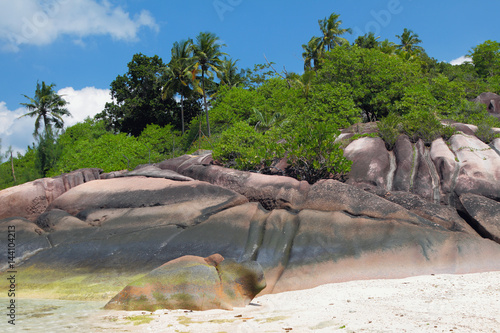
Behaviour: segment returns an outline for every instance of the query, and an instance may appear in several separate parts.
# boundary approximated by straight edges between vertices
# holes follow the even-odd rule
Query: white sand
[[[500,333],[500,271],[474,274],[422,276],[393,280],[369,280],[325,285],[311,289],[263,296],[255,298],[250,305],[244,308],[236,308],[232,311],[216,310],[194,312],[179,310],[161,310],[153,313],[139,312],[111,311],[102,312],[93,319],[91,332],[99,332],[111,330],[126,332],[278,332],[473,332]],[[125,318],[138,315],[153,318],[148,324],[133,325]]]

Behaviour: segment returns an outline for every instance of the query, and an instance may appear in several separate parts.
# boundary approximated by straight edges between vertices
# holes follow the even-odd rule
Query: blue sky
[[[352,42],[357,35],[372,31],[378,36],[397,42],[396,35],[409,28],[419,35],[428,54],[440,61],[450,62],[464,56],[472,47],[489,39],[498,41],[500,29],[494,15],[500,12],[500,1],[494,0],[419,0],[360,0],[328,1],[210,0],[162,1],[144,0],[0,0],[0,135],[3,153],[11,144],[15,151],[24,151],[33,141],[34,118],[16,118],[26,112],[19,103],[28,101],[21,95],[33,96],[37,80],[56,84],[56,90],[70,102],[68,108],[74,117],[65,119],[65,123],[69,126],[101,111],[105,102],[109,100],[109,85],[117,76],[124,74],[133,55],[139,52],[149,56],[158,55],[168,62],[172,45],[176,41],[194,37],[201,31],[215,32],[228,47],[223,48],[243,69],[265,61],[264,55],[279,69],[285,67],[287,71],[302,72],[303,65],[301,45],[306,43],[312,36],[320,34],[317,21],[334,12],[339,14],[345,28],[353,28],[354,34],[346,37]]]

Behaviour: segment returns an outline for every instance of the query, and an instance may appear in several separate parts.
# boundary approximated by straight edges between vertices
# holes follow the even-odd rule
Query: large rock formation
[[[0,191],[0,219],[12,217],[22,217],[27,219],[33,221],[42,213],[43,213],[51,202],[70,189],[83,183],[95,180],[100,178],[101,169],[81,169],[58,177],[52,178],[44,178]]]
[[[258,263],[252,262],[238,263],[231,259],[226,260],[218,253],[206,258],[194,256],[183,256],[168,262],[152,271],[140,279],[131,283],[113,298],[104,308],[109,309],[134,310],[143,310],[154,311],[158,309],[182,309],[205,310],[218,308],[232,310],[234,306],[241,307],[249,304],[252,299],[266,286],[262,269]]]
[[[460,197],[460,199],[465,208],[467,214],[469,215],[472,222],[481,235],[500,243],[500,203],[490,199],[470,193],[466,193]]]
[[[346,154],[355,161],[351,182],[343,183],[333,180],[323,180],[313,184],[289,178],[227,169],[213,164],[211,154],[187,155],[128,172],[109,174],[57,192],[42,190],[33,195],[36,182],[0,192],[2,200],[0,229],[7,232],[14,227],[16,234],[16,267],[26,287],[25,294],[32,290],[45,297],[112,299],[108,307],[151,310],[159,307],[228,308],[248,303],[263,283],[255,267],[262,267],[267,285],[263,292],[268,293],[314,287],[323,283],[372,278],[393,278],[432,273],[464,273],[500,269],[500,247],[498,243],[499,155],[474,137],[455,135],[447,145],[441,138],[428,147],[400,136],[393,152],[388,152],[380,140],[371,138],[359,139],[346,148]],[[45,204],[36,210],[25,210],[37,196]],[[200,281],[195,275],[203,270],[204,281],[211,283],[200,289]],[[173,272],[178,270],[185,278],[173,282]],[[176,289],[189,296],[187,302],[176,296]],[[206,259],[214,253],[219,254],[227,260]],[[13,207],[5,207],[4,202],[9,202]]]
[[[494,93],[488,92],[486,92],[481,94],[473,101],[480,103],[485,104],[489,113],[498,114],[500,114],[500,95]]]

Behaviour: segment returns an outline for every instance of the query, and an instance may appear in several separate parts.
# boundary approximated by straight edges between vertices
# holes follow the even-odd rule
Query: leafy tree
[[[362,36],[358,36],[355,41],[354,44],[358,45],[359,47],[366,48],[375,48],[379,47],[380,43],[380,42],[376,41],[381,37],[375,37],[374,32],[370,32]]]
[[[220,76],[223,61],[220,59],[224,55],[228,55],[221,51],[221,47],[225,46],[225,44],[220,44],[219,39],[215,34],[208,32],[201,32],[196,38],[196,43],[192,45],[193,58],[195,62],[194,68],[201,68],[201,82],[207,125],[207,134],[210,138],[210,125],[207,102],[206,95],[207,97],[205,86],[205,74],[214,73]]]
[[[179,94],[181,98],[181,124],[182,132],[184,135],[185,129],[184,104],[184,100],[188,97],[192,95],[192,90],[191,86],[195,87],[196,85],[192,83],[192,72],[194,64],[191,57],[190,50],[191,40],[184,40],[180,42],[175,42],[171,50],[171,60],[165,68],[166,80],[162,97],[165,99],[167,96],[171,97],[176,94]]]
[[[35,167],[39,170],[42,177],[46,177],[48,174],[50,169],[55,166],[61,154],[61,150],[62,146],[56,144],[55,135],[53,134],[51,129],[47,130],[38,139],[38,147],[37,145],[36,150]]]
[[[38,169],[35,165],[37,150],[29,146],[23,156],[19,152],[16,157],[13,153],[13,157],[12,162],[10,159],[10,148],[7,152],[9,160],[1,164],[0,165],[0,189],[3,189],[37,179],[41,177]],[[14,166],[15,172],[15,180],[12,172],[12,167],[11,162]]]
[[[246,68],[245,73],[245,87],[251,89],[255,89],[257,88],[266,82],[266,80],[275,76],[275,71],[268,69],[275,63],[271,63],[273,62],[265,64],[256,64],[253,69]]]
[[[423,48],[416,44],[420,44],[422,42],[419,38],[418,39],[419,35],[414,33],[412,30],[407,30],[409,29],[405,28],[402,34],[400,35],[396,35],[396,37],[400,40],[400,44],[397,45],[397,48],[402,51],[406,52],[409,54],[413,54],[424,51],[423,50]]]
[[[105,120],[108,129],[113,131],[126,133],[138,136],[148,124],[157,124],[161,126],[174,122],[178,113],[178,108],[177,104],[173,98],[168,98],[164,99],[162,90],[165,84],[162,74],[165,66],[161,58],[157,56],[149,57],[139,53],[134,55],[132,61],[128,63],[128,72],[123,75],[119,75],[111,84],[111,95],[114,101],[110,103],[106,103],[104,111],[95,117]]]
[[[484,78],[491,77],[496,75],[500,75],[500,42],[488,40],[483,43],[478,45],[472,49],[469,53],[472,59],[472,61],[477,72],[480,76]]]
[[[67,147],[74,145],[77,141],[82,140],[92,141],[107,133],[106,126],[105,122],[103,120],[93,119],[88,116],[85,120],[67,128],[65,130],[57,139],[58,145],[62,146],[63,150]]]
[[[94,140],[78,140],[70,147],[66,147],[56,166],[51,170],[50,174],[54,175],[82,168],[100,168],[107,172],[134,168],[140,164],[148,163],[149,155],[148,147],[138,142],[137,138],[130,136],[125,133],[114,134],[108,132]],[[153,160],[157,156],[152,156]]]
[[[62,129],[64,124],[63,116],[70,116],[70,112],[65,107],[68,103],[54,91],[55,84],[46,85],[43,80],[41,85],[38,81],[36,88],[34,97],[32,98],[26,95],[22,95],[29,100],[29,103],[19,103],[26,107],[29,112],[19,117],[20,118],[27,116],[32,117],[36,117],[35,124],[34,136],[38,138],[41,122],[43,122],[43,128],[45,132],[51,131],[52,123],[58,129]]]
[[[138,138],[138,142],[147,147],[149,152],[148,159],[148,163],[160,162],[162,160],[168,158],[173,158],[175,154],[181,153],[182,143],[179,137],[179,133],[170,125],[162,127],[156,124],[152,124],[147,126]]]
[[[352,33],[352,29],[349,28],[345,29],[340,27],[343,21],[339,20],[340,14],[333,13],[328,17],[318,21],[320,29],[323,35],[321,45],[324,48],[329,51],[336,46],[340,46],[344,44],[348,44],[347,40],[341,36],[347,33]]]
[[[377,49],[369,49],[346,45],[341,47],[336,47],[325,55],[325,61],[322,68],[318,71],[317,84],[341,83],[347,85],[345,92],[353,101],[355,106],[363,111],[366,120],[377,120],[389,114],[395,107],[395,103],[403,98],[405,94],[405,90],[423,79],[419,64],[405,61],[398,57],[394,57],[386,54]]]

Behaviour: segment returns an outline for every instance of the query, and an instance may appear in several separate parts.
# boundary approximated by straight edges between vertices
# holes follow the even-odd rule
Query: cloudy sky
[[[114,78],[127,72],[127,64],[137,52],[150,56],[158,55],[168,62],[172,45],[176,41],[196,36],[201,31],[215,32],[227,46],[225,50],[243,69],[265,61],[264,55],[280,69],[285,67],[287,71],[302,72],[302,45],[319,32],[317,21],[333,12],[340,14],[343,26],[352,28],[355,33],[347,38],[352,41],[359,35],[372,31],[378,36],[397,42],[395,35],[401,34],[404,28],[409,28],[419,35],[428,54],[440,61],[459,63],[472,47],[489,39],[498,40],[499,33],[498,20],[492,19],[492,13],[500,13],[500,1],[484,0],[382,0],[314,0],[310,1],[228,0],[160,0],[0,0],[0,135],[3,153],[11,145],[15,151],[24,151],[33,141],[34,118],[17,118],[26,112],[19,104],[27,101],[23,95],[33,96],[37,81],[56,84],[56,91],[70,103],[68,108],[74,117],[64,119],[67,127],[101,111],[109,98],[109,87]]]

